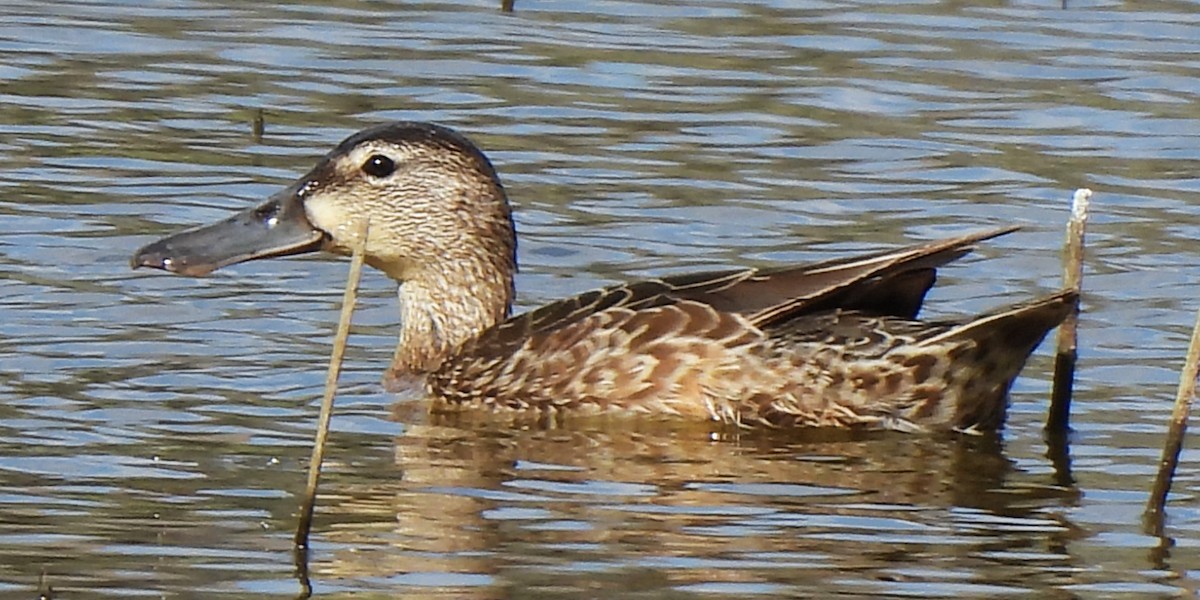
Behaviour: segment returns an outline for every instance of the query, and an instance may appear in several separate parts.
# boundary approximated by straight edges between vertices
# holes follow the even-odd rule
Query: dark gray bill
[[[190,276],[201,276],[228,265],[261,258],[290,255],[320,250],[326,235],[309,223],[299,196],[304,179],[294,185],[274,195],[264,203],[219,222],[186,230],[160,239],[139,249],[130,260],[132,268],[150,267]]]

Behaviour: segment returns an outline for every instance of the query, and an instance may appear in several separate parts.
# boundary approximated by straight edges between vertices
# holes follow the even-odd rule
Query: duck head
[[[219,222],[182,231],[146,245],[134,254],[131,266],[156,268],[184,275],[202,276],[222,267],[251,260],[318,251],[349,255],[362,220],[369,222],[364,261],[401,283],[402,333],[393,370],[424,371],[435,368],[451,349],[507,316],[513,295],[516,240],[507,196],[489,160],[467,138],[447,128],[425,123],[395,122],[366,129],[344,140],[301,178],[262,203]]]

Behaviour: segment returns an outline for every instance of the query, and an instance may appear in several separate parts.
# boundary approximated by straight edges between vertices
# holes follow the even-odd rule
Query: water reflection
[[[608,593],[627,594],[655,589],[776,592],[815,581],[834,582],[827,589],[844,593],[924,591],[936,595],[1041,589],[1047,582],[1036,572],[1071,568],[1065,548],[1082,533],[1065,518],[1047,516],[1046,508],[1070,506],[1079,499],[1079,490],[1057,486],[1051,477],[1022,474],[1004,454],[999,438],[927,438],[893,435],[808,441],[762,434],[715,434],[703,428],[666,423],[619,426],[610,430],[515,430],[455,422],[417,425],[396,441],[395,465],[340,476],[328,499],[330,553],[313,566],[320,580],[395,581],[419,597],[493,597],[497,589],[512,586],[549,597],[585,593],[602,584]],[[911,567],[932,551],[944,561],[937,574]],[[456,574],[487,574],[464,583]]]

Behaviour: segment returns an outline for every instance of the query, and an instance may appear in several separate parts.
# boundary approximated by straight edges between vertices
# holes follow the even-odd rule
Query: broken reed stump
[[[1063,434],[1069,429],[1070,406],[1077,358],[1077,333],[1079,306],[1077,302],[1076,306],[1059,327],[1050,406],[1045,429],[1049,434]],[[1090,189],[1082,188],[1075,191],[1064,247],[1064,288],[1080,290],[1083,270],[1084,240],[1089,203],[1093,193]]]
[[[1160,523],[1171,484],[1178,462],[1192,402],[1195,396],[1197,375],[1200,375],[1200,313],[1198,313],[1180,380],[1168,433],[1159,464],[1159,468],[1145,511],[1147,517]]]
[[[262,141],[265,130],[265,116],[262,108],[257,108],[254,113],[251,120],[252,134],[252,140],[256,143],[261,143]]]
[[[348,278],[344,291],[341,312],[329,363],[317,430],[310,462],[307,484],[300,513],[298,527],[294,540],[295,548],[307,548],[315,506],[316,495],[332,413],[333,402],[344,356],[352,316],[355,306],[365,253],[366,240],[369,229],[369,220],[362,220],[355,235]]]

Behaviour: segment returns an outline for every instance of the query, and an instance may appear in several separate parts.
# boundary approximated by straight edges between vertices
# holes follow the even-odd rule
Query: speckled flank
[[[543,335],[532,335],[506,357],[461,355],[433,374],[430,385],[445,409],[489,407],[523,411],[656,412],[706,418],[742,426],[795,427],[864,427],[913,431],[942,428],[975,431],[994,429],[1003,424],[1007,391],[1028,355],[1048,330],[1073,306],[1074,294],[1067,292],[962,323],[923,323],[895,317],[876,317],[843,310],[805,316],[765,332],[737,314],[720,312],[707,305],[687,300],[643,310],[609,308]],[[1010,335],[1014,327],[1026,334]]]

